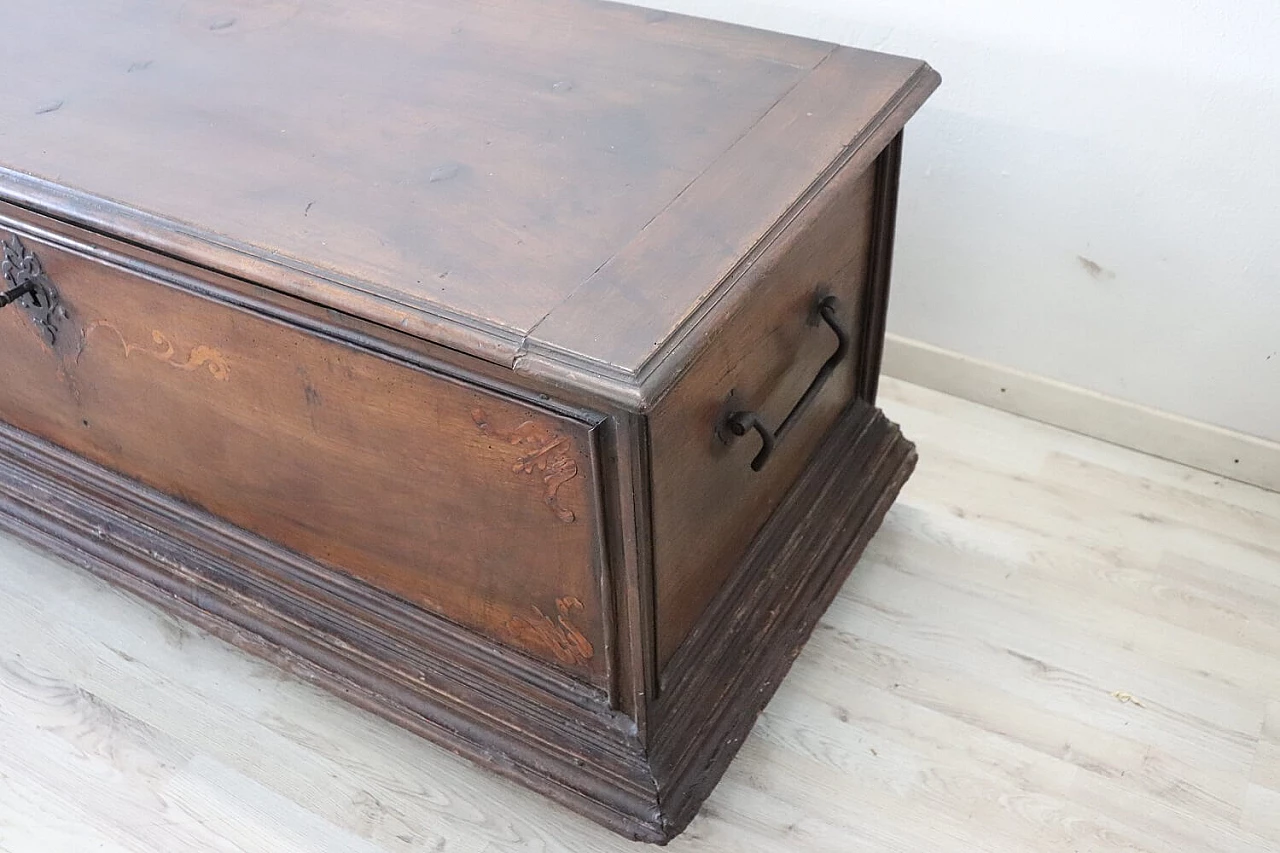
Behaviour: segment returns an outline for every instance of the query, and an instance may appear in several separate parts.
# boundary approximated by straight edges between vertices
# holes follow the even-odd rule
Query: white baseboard
[[[887,337],[882,371],[889,376],[1217,474],[1275,491],[1280,491],[1280,443],[1274,442],[1117,399],[1079,387],[983,361],[890,333]]]

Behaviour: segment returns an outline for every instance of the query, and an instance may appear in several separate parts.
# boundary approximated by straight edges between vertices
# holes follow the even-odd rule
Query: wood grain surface
[[[657,661],[661,672],[709,602],[732,573],[754,537],[813,455],[818,442],[855,394],[858,359],[851,354],[836,369],[814,401],[783,440],[763,471],[753,471],[750,464],[761,444],[753,433],[726,444],[717,432],[720,420],[732,409],[757,411],[771,429],[777,429],[836,347],[834,333],[815,316],[819,295],[837,297],[839,324],[851,334],[850,354],[859,352],[863,343],[859,334],[868,293],[868,250],[872,235],[871,197],[876,169],[860,173],[843,173],[807,208],[803,217],[757,261],[752,271],[756,298],[722,321],[702,353],[653,411],[650,418],[655,595],[658,614]]]
[[[846,147],[872,158],[937,82],[924,63],[595,0],[311,0],[114,0],[86,5],[75,0],[11,0],[4,8],[6,30],[25,43],[57,51],[57,61],[33,62],[24,53],[0,56],[6,96],[0,106],[6,141],[0,159],[0,198],[97,227],[105,232],[510,366],[544,317],[541,345],[626,371],[676,329],[754,242],[762,238]],[[582,287],[563,323],[547,315]],[[618,316],[618,298],[631,300],[629,316]]]
[[[24,233],[21,243],[38,257],[59,292],[67,315],[55,346],[48,346],[18,304],[0,313],[0,359],[7,373],[0,385],[0,419],[431,611],[603,686],[608,671],[600,586],[598,497],[591,425],[332,341],[76,254]]]
[[[185,231],[308,268],[408,306],[427,306],[522,334],[639,230],[829,53],[831,46],[621,6],[571,0],[473,2],[381,0],[356,6],[337,0],[198,0],[189,3],[115,2],[87,7],[72,0],[21,0],[6,8],[6,25],[29,41],[75,45],[58,63],[0,59],[10,96],[4,102],[5,166],[187,225]]]
[[[839,47],[672,203],[532,331],[525,345],[530,352],[552,352],[573,363],[587,364],[608,376],[638,384],[653,398],[668,386],[670,373],[681,368],[686,358],[671,358],[672,350],[699,345],[702,336],[723,324],[723,318],[744,302],[759,298],[752,266],[814,205],[837,174],[849,178],[871,172],[877,158],[939,83],[939,76],[923,62]],[[716,321],[702,322],[709,313]]]
[[[1280,496],[886,379],[880,398],[922,448],[917,472],[716,791],[673,851],[939,851],[943,853],[1187,853],[1273,853],[1280,839]],[[635,845],[172,619],[79,571],[6,540],[0,550],[0,844],[7,853],[287,851],[624,851]]]
[[[185,0],[14,0],[3,21],[17,42],[49,50],[48,62],[12,50],[0,57],[7,94],[0,108],[0,223],[37,254],[61,300],[56,329],[32,325],[29,306],[11,305],[0,321],[0,526],[388,719],[632,837],[665,842],[682,830],[725,769],[915,465],[913,445],[873,407],[902,128],[940,81],[924,62],[592,0]],[[815,316],[818,296],[831,294],[853,344],[760,477],[744,465],[755,441],[714,445],[717,416],[735,404],[780,423],[836,343]],[[202,795],[204,750],[186,746],[143,770],[176,787],[161,798],[177,833]],[[49,690],[44,670],[13,667],[12,692],[37,705]],[[272,793],[258,790],[247,803],[265,815],[276,809]],[[105,715],[143,716],[98,698]],[[215,845],[202,829],[180,843]]]

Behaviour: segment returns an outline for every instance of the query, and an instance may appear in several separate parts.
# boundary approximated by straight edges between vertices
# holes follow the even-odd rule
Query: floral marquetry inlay
[[[579,469],[574,457],[574,447],[569,437],[532,420],[525,420],[513,429],[502,429],[492,424],[483,409],[476,408],[471,411],[472,418],[483,434],[494,437],[517,448],[521,454],[512,466],[512,472],[540,476],[545,486],[544,500],[560,521],[570,524],[576,520],[576,514],[560,502],[559,491],[564,484],[578,475]]]
[[[205,368],[215,380],[224,382],[229,380],[230,368],[226,359],[217,349],[204,345],[194,346],[185,358],[179,356],[176,347],[165,334],[158,330],[152,330],[152,346],[130,343],[119,329],[106,320],[96,320],[85,329],[85,338],[98,329],[108,330],[120,342],[126,358],[139,354],[145,355],[167,364],[177,369],[189,372]]]
[[[569,619],[575,613],[583,610],[582,602],[575,597],[567,596],[556,599],[557,612],[554,619],[536,606],[531,607],[532,616],[513,616],[506,622],[506,627],[516,641],[527,648],[542,651],[561,663],[570,666],[581,666],[590,661],[594,655],[594,647],[584,634]]]

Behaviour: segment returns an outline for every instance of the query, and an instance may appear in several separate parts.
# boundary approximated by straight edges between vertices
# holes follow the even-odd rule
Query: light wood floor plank
[[[108,828],[99,828],[88,811],[82,808],[64,793],[42,784],[31,773],[10,771],[0,761],[0,853],[15,853],[20,850],[38,850],[42,853],[82,853],[89,850],[98,853],[129,853],[129,848],[121,845],[106,833]]]
[[[1280,851],[1280,496],[887,379],[881,402],[921,448],[920,468],[701,815],[669,849],[681,853],[780,851],[899,853],[1265,853]],[[5,853],[137,853],[342,851],[603,853],[637,848],[600,828],[152,609],[86,574],[0,539],[0,852]]]

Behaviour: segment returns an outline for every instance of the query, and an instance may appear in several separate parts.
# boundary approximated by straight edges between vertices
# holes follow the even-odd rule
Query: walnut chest
[[[714,785],[912,469],[914,450],[874,407],[890,271],[902,127],[939,81],[921,62],[591,0],[193,0],[177,3],[11,0],[3,14],[8,31],[54,52],[6,51],[0,59],[0,226],[4,276],[0,320],[0,524],[252,651],[630,836],[662,842],[682,830]]]

